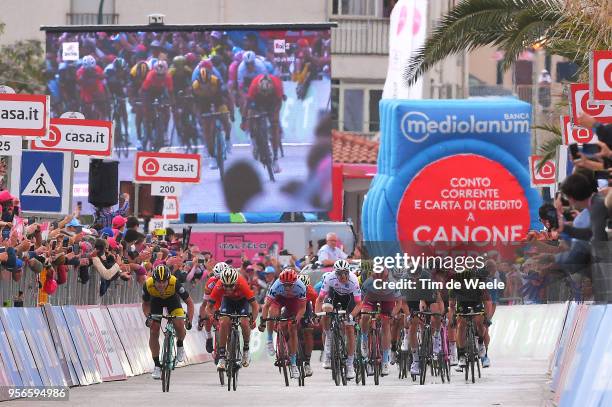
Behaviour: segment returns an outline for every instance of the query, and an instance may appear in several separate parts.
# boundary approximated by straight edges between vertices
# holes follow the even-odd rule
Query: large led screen
[[[197,184],[184,184],[179,199],[180,213],[225,212],[273,212],[328,211],[331,206],[331,148],[330,93],[331,89],[330,30],[326,28],[289,30],[260,28],[245,30],[184,29],[173,27],[171,32],[166,28],[155,31],[100,31],[48,30],[46,39],[48,86],[52,99],[52,113],[55,118],[68,111],[82,112],[86,119],[109,120],[113,122],[114,136],[113,159],[119,160],[119,181],[134,181],[136,153],[141,152],[162,152],[196,154],[201,156],[201,181]],[[85,191],[89,180],[87,172],[76,172],[75,177],[76,191]],[[75,200],[88,200],[77,192]]]

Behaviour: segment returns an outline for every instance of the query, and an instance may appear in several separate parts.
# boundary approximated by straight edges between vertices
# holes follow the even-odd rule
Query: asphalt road
[[[254,362],[250,367],[241,370],[237,392],[228,392],[226,387],[220,387],[217,373],[212,364],[208,363],[177,369],[172,374],[170,393],[162,394],[160,381],[154,381],[149,374],[130,378],[126,381],[106,383],[70,389],[70,402],[37,402],[36,406],[152,406],[230,405],[239,406],[314,406],[321,405],[344,406],[379,406],[384,407],[413,405],[432,406],[544,406],[549,395],[545,388],[547,361],[508,360],[492,360],[492,367],[483,370],[483,377],[474,384],[466,384],[459,372],[451,376],[451,384],[431,383],[421,386],[411,381],[397,379],[397,369],[392,365],[392,375],[382,378],[381,386],[374,386],[372,378],[368,378],[366,387],[357,386],[351,381],[347,387],[336,387],[331,380],[330,371],[322,369],[320,363],[313,360],[314,376],[307,379],[305,388],[297,387],[297,381],[292,381],[289,388],[285,387],[281,376],[267,356]],[[1,405],[23,406],[24,402],[8,402]]]

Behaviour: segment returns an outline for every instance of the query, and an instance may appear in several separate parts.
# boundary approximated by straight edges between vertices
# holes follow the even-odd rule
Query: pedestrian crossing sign
[[[29,214],[52,215],[65,215],[71,213],[73,175],[72,152],[58,152],[24,151],[22,155],[20,177],[20,192],[21,210]]]

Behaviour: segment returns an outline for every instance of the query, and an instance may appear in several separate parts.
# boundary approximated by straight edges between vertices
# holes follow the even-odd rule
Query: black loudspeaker
[[[118,200],[118,161],[107,161],[100,159],[93,159],[90,161],[89,174],[89,191],[88,202],[97,207],[109,207],[117,204]]]

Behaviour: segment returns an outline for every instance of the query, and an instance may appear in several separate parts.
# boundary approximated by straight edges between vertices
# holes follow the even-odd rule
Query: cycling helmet
[[[274,87],[271,79],[269,75],[265,74],[260,80],[258,84],[258,89],[261,94],[266,95],[270,94],[273,90]]]
[[[311,284],[311,280],[309,275],[305,274],[300,274],[299,276],[298,274],[298,279],[306,286],[312,285]]]
[[[301,48],[305,48],[309,46],[309,44],[308,40],[304,38],[300,38],[297,42],[298,47]]]
[[[348,272],[350,268],[350,264],[345,260],[343,259],[339,259],[333,264],[334,271],[344,271]]]
[[[220,277],[220,276],[224,270],[228,268],[229,266],[227,263],[223,262],[217,262],[213,268],[213,273],[217,278]]]
[[[116,57],[113,63],[115,69],[122,71],[124,71],[127,67],[127,63],[124,58],[120,57]]]
[[[220,278],[221,281],[223,285],[230,286],[236,284],[239,275],[236,269],[229,267],[226,268],[226,269],[222,271]]]
[[[161,44],[160,41],[156,40],[155,40],[151,42],[150,47],[153,48],[161,48]]]
[[[234,46],[232,49],[232,53],[235,54],[241,52],[243,52],[243,49],[238,46]]]
[[[165,281],[169,280],[171,274],[169,268],[165,265],[162,264],[155,267],[155,268],[152,275],[154,281]]]
[[[200,62],[198,65],[198,69],[203,68],[205,68],[209,70],[212,70],[213,66],[211,59],[205,59],[201,61]]]
[[[182,67],[184,66],[186,62],[186,58],[184,56],[180,55],[174,57],[172,62],[175,67]]]
[[[297,272],[292,268],[286,268],[280,273],[279,278],[279,280],[284,284],[291,284],[295,283],[298,277]]]
[[[155,70],[158,75],[163,75],[167,73],[168,71],[168,66],[166,61],[164,60],[159,60],[155,66]]]
[[[212,31],[211,33],[211,37],[219,40],[222,39],[222,33],[219,31]]]
[[[251,64],[255,62],[256,58],[256,54],[252,51],[245,51],[243,55],[243,61],[248,64]]]
[[[96,65],[96,61],[94,57],[90,55],[87,55],[83,57],[82,66],[87,69],[90,69],[95,67]]]
[[[136,78],[141,78],[141,79],[145,78],[147,74],[149,71],[149,67],[146,61],[142,60],[138,61],[131,71],[131,75]]]

